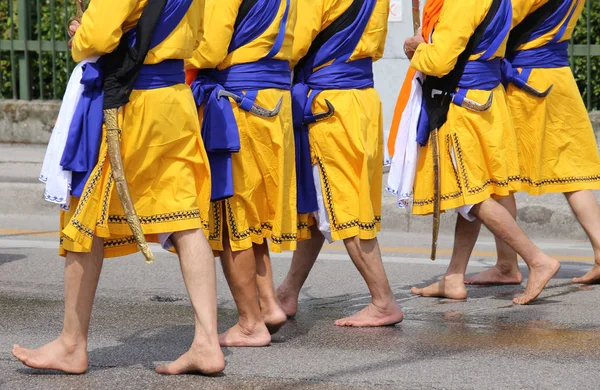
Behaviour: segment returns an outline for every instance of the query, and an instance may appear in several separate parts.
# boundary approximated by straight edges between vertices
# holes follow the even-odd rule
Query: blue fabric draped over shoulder
[[[88,63],[83,68],[83,74],[81,82],[84,86],[84,92],[80,99],[70,126],[67,141],[60,163],[63,170],[72,171],[71,196],[80,197],[92,171],[97,164],[102,135],[103,113],[103,84],[102,57],[95,63]],[[143,66],[135,86],[136,89],[149,89],[160,88],[185,82],[185,74],[183,68],[183,61],[177,60],[171,60],[157,65]],[[170,35],[185,15],[192,3],[192,0],[168,0],[154,32],[150,49],[154,48]],[[125,34],[125,38],[129,40],[130,45],[135,44],[136,34],[135,28]]]
[[[467,62],[465,68],[458,85],[458,90],[452,94],[452,103],[461,106],[464,101],[469,90],[483,90],[490,91],[497,87],[502,81],[501,62],[503,61],[499,58],[492,58],[499,49],[507,37],[511,29],[512,17],[512,4],[510,0],[502,0],[497,11],[489,25],[486,28],[480,41],[477,45],[472,54],[482,54],[477,60],[471,60]],[[424,98],[417,131],[417,142],[422,145],[426,145],[428,141],[430,132]]]
[[[377,0],[363,0],[357,16],[349,25],[334,34],[316,51],[308,54],[299,63],[295,70],[295,78],[292,90],[292,106],[296,153],[297,188],[298,212],[302,214],[317,211],[318,205],[312,165],[308,131],[308,125],[317,121],[312,112],[312,103],[320,92],[332,89],[341,90],[370,88],[374,87],[372,65],[372,58],[367,58],[354,61],[349,60],[360,40],[370,19]]]
[[[569,0],[565,0],[557,7],[555,11],[538,26],[528,37],[527,42],[531,42],[547,34],[557,27],[559,27],[557,32],[548,43],[539,47],[525,50],[516,50],[512,53],[511,57],[504,60],[503,65],[503,82],[506,84],[511,83],[521,89],[527,83],[531,73],[534,68],[560,68],[569,66],[568,45],[568,41],[558,42],[562,40],[578,6],[581,0],[573,1]]]
[[[197,107],[204,105],[204,112],[201,131],[211,168],[212,183],[211,200],[216,201],[233,196],[232,153],[238,152],[240,148],[239,130],[229,98],[219,98],[219,92],[223,90],[234,93],[241,98],[235,102],[241,109],[248,111],[252,108],[259,90],[271,88],[289,90],[291,86],[291,74],[289,62],[272,58],[281,51],[286,31],[291,0],[285,0],[286,7],[279,27],[278,34],[270,51],[264,58],[257,62],[234,65],[223,70],[211,69],[200,70],[196,78],[191,85]],[[280,8],[282,0],[258,0],[234,31],[228,50],[230,53],[248,44],[264,33],[274,22]]]

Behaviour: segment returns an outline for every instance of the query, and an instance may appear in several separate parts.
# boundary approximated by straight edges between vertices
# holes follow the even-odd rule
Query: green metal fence
[[[66,26],[67,20],[75,13],[75,4],[70,0],[0,0],[0,72],[0,97],[25,100],[38,99],[60,99],[64,92],[69,75],[74,65],[67,47],[67,38]]]
[[[0,0],[0,21],[7,21],[0,28],[0,98],[7,98],[27,100],[36,99],[60,99],[64,92],[69,75],[74,65],[67,47],[68,36],[66,30],[66,22],[75,12],[74,0]],[[570,45],[571,64],[588,108],[600,108],[600,38],[600,0],[589,0]]]

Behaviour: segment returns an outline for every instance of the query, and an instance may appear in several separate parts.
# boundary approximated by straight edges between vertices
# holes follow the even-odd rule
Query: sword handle
[[[421,25],[420,5],[419,0],[413,0],[412,3],[412,13],[413,23],[414,33],[416,36]]]
[[[67,32],[70,37],[74,36],[70,33],[70,27],[73,22],[76,21],[80,23],[84,13],[86,6],[85,0],[77,0],[75,1],[76,7],[76,15],[70,18],[67,22]]]

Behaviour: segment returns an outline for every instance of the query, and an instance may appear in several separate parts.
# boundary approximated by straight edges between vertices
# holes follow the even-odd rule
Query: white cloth
[[[422,101],[422,89],[419,79],[423,81],[424,77],[421,72],[417,72],[412,81],[410,97],[406,107],[403,111],[395,144],[395,152],[391,164],[390,171],[388,177],[387,191],[398,197],[398,208],[405,208],[410,207],[414,189],[414,184],[419,154],[419,146],[417,142],[417,131]]]
[[[68,209],[70,200],[71,180],[72,176],[70,171],[63,170],[60,164],[67,140],[69,130],[76,108],[84,89],[83,85],[81,84],[82,70],[83,65],[90,62],[96,62],[99,57],[94,57],[83,61],[76,66],[71,75],[62,101],[58,117],[50,139],[39,178],[39,180],[46,184],[44,195],[45,200],[58,204],[64,209]]]
[[[322,192],[322,186],[321,181],[320,172],[317,165],[313,165],[313,174],[317,195],[317,199],[319,210],[313,213],[317,224],[317,226],[324,236],[329,243],[333,242],[330,223],[328,213],[326,209]]]

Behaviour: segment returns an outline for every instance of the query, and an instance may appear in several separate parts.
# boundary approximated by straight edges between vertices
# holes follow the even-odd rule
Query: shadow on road
[[[12,254],[0,253],[0,266],[1,266],[8,263],[20,260],[27,258],[27,256],[26,255],[16,254]]]

